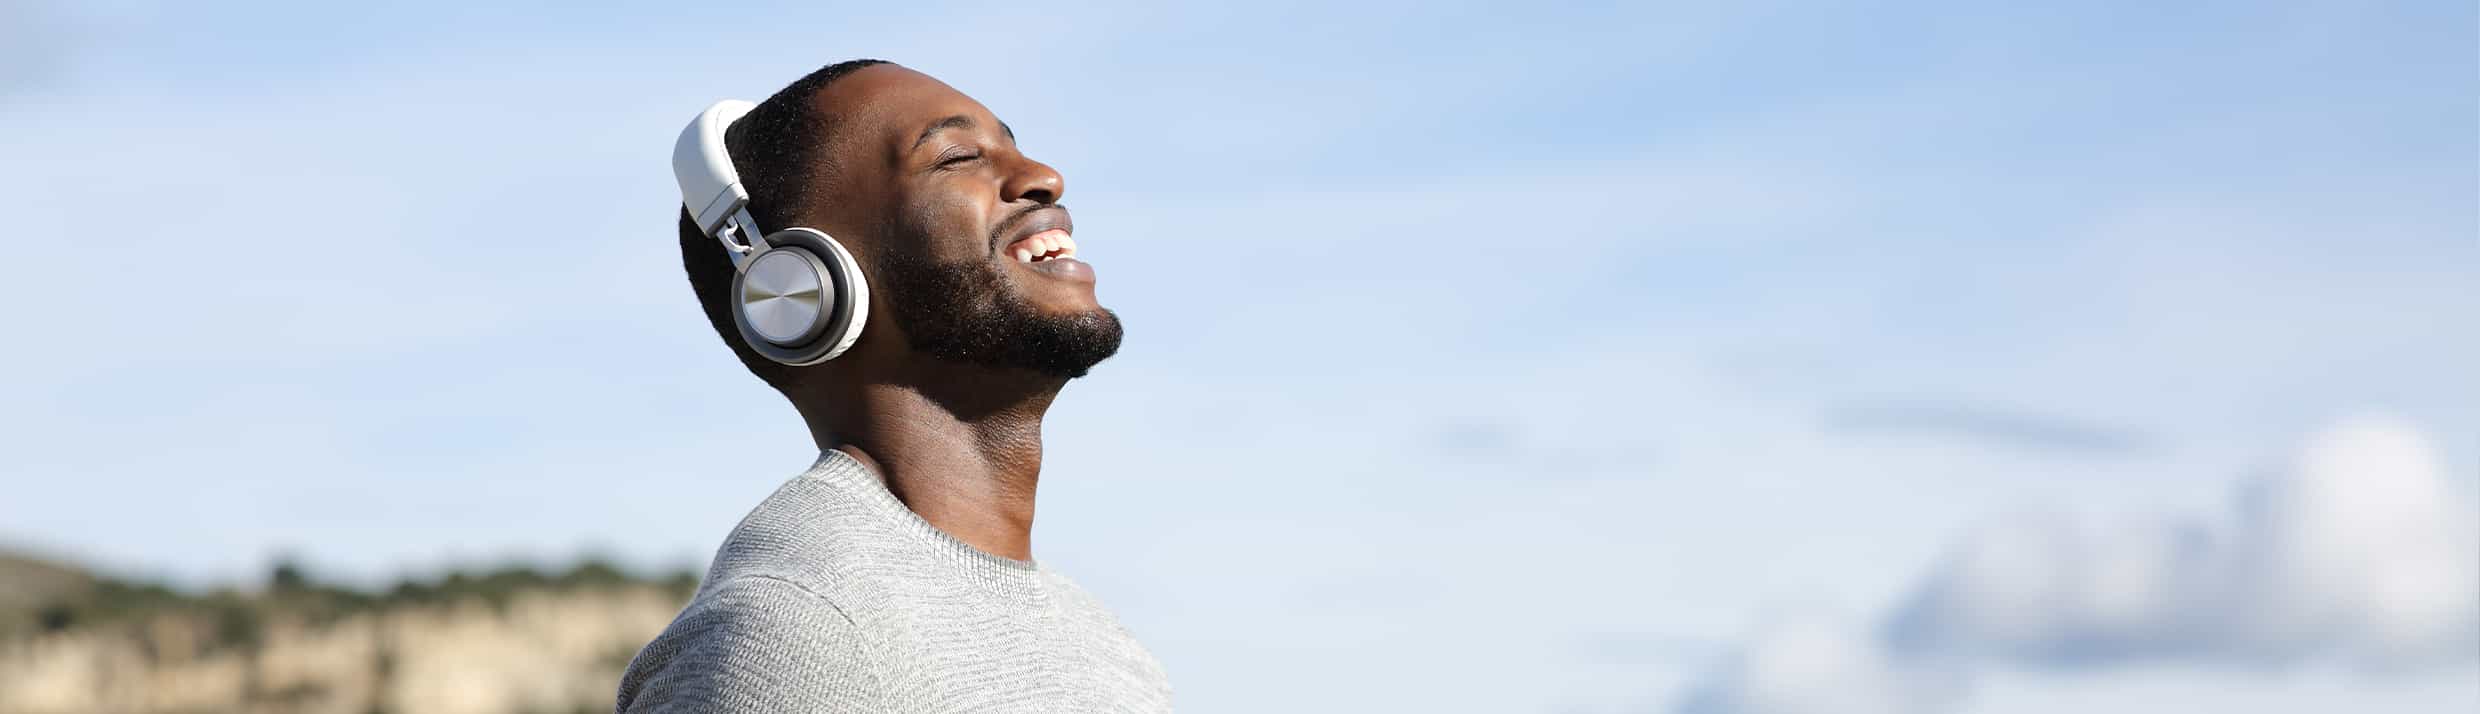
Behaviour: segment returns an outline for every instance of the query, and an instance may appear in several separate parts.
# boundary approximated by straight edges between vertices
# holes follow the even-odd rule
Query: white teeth
[[[1047,260],[1074,256],[1077,252],[1077,247],[1073,238],[1065,232],[1053,229],[1021,240],[1010,247],[1010,253],[1020,262],[1039,262]]]

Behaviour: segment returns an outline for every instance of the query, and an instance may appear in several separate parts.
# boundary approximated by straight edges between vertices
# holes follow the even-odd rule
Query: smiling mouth
[[[1077,251],[1075,242],[1067,230],[1052,228],[1035,233],[1008,245],[1005,250],[1020,263],[1038,263],[1075,257]]]

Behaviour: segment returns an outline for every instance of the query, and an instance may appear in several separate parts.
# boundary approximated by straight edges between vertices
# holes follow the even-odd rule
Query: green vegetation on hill
[[[193,593],[154,583],[103,576],[43,560],[0,552],[0,627],[0,641],[75,628],[136,627],[160,615],[212,622],[209,649],[253,647],[267,622],[276,619],[319,624],[362,613],[414,607],[441,607],[477,601],[500,609],[521,592],[570,591],[656,585],[684,601],[696,588],[697,574],[686,570],[650,577],[634,575],[602,559],[587,558],[564,570],[546,572],[527,565],[513,565],[475,572],[453,571],[434,578],[407,578],[380,590],[364,590],[317,579],[296,562],[279,562],[271,570],[264,587],[254,592],[225,588]]]

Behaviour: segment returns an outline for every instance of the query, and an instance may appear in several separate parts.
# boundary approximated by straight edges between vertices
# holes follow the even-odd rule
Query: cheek
[[[907,199],[902,220],[913,243],[909,248],[936,262],[946,263],[987,258],[993,252],[989,242],[992,223],[987,201],[970,191],[946,188],[915,194]]]

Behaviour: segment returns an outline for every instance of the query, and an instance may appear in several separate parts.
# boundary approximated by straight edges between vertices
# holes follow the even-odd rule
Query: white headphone
[[[742,186],[725,144],[725,130],[756,105],[744,100],[723,100],[706,109],[682,131],[675,148],[673,166],[685,206],[703,233],[721,242],[735,269],[732,315],[744,342],[759,354],[784,365],[807,366],[831,360],[849,349],[861,334],[868,314],[869,287],[852,255],[832,237],[811,227],[791,227],[772,233],[765,232],[746,209],[750,196]]]

